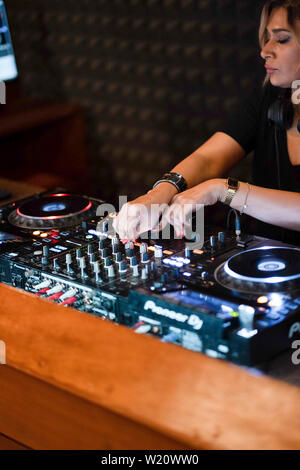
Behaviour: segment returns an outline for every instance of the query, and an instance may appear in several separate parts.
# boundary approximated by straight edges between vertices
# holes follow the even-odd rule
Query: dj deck
[[[2,205],[1,277],[0,339],[6,346],[6,365],[0,365],[0,448],[79,449],[296,449],[299,442],[299,389],[284,382],[271,379],[257,369],[233,366],[230,361],[243,363],[287,349],[263,365],[266,374],[297,384],[299,367],[291,362],[293,351],[289,345],[297,336],[298,312],[297,279],[276,279],[276,283],[248,279],[229,287],[227,282],[236,282],[230,271],[236,273],[234,260],[249,252],[260,264],[259,276],[270,280],[269,275],[277,271],[276,278],[295,275],[282,266],[287,253],[298,256],[298,249],[254,237],[237,241],[234,233],[210,228],[201,253],[189,253],[183,240],[165,242],[151,239],[132,246],[116,245],[107,233],[94,239],[94,219],[88,206],[100,203],[88,197],[79,197],[87,211],[75,215],[77,223],[58,228],[54,219],[38,227],[33,212],[27,213],[27,208],[46,202],[47,217],[52,216],[49,200],[67,205],[69,197],[35,193],[31,190],[19,192],[17,186],[9,183],[8,188],[15,194],[12,203]],[[252,277],[252,271],[238,274]],[[251,345],[257,344],[257,354]]]
[[[103,202],[86,196],[75,195],[58,190],[37,194],[3,206],[1,212],[0,281],[27,291],[65,307],[72,306],[80,311],[124,325],[139,333],[149,334],[164,342],[170,342],[192,350],[245,365],[258,366],[288,348],[300,335],[300,248],[260,237],[244,235],[236,237],[235,233],[213,227],[206,227],[204,243],[201,249],[191,249],[183,240],[145,239],[123,245],[116,234],[108,230],[111,214],[104,219],[96,216],[97,207]]]

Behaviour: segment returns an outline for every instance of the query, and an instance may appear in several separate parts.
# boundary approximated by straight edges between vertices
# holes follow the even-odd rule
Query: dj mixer
[[[204,245],[200,248],[193,249],[182,240],[145,239],[123,245],[117,235],[108,230],[107,220],[115,214],[110,214],[105,218],[96,216],[97,208],[103,201],[85,196],[71,194],[56,190],[33,195],[28,198],[2,206],[0,213],[0,282],[17,287],[65,307],[70,307],[127,326],[136,332],[155,336],[162,341],[174,343],[180,346],[215,357],[250,366],[261,364],[289,347],[300,335],[300,248],[256,236],[236,236],[235,232],[205,226]]]

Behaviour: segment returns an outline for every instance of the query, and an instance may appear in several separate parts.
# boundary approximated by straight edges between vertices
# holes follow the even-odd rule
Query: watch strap
[[[178,173],[172,172],[163,175],[163,177],[154,183],[153,188],[154,188],[159,184],[163,182],[167,182],[175,186],[178,191],[178,192],[182,192],[186,190],[187,189],[187,185],[186,181],[183,176]]]
[[[230,178],[230,176],[227,180],[227,189],[225,197],[224,204],[229,205],[230,205],[234,196],[239,188],[239,181],[233,178]]]

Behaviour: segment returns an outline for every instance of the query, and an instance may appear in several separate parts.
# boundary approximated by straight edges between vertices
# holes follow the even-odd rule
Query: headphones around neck
[[[267,116],[269,121],[271,121],[275,124],[274,128],[275,134],[275,143],[276,151],[277,167],[277,171],[278,189],[281,189],[280,166],[280,161],[278,141],[278,132],[279,128],[287,130],[291,128],[293,123],[294,115],[294,110],[291,98],[291,89],[284,89],[279,92],[278,97],[273,103],[269,106]],[[300,133],[300,119],[297,125],[298,132]]]
[[[288,90],[282,90],[280,91],[277,99],[269,106],[267,116],[269,121],[271,121],[275,124],[274,128],[275,144],[276,151],[277,175],[278,187],[279,191],[282,187],[281,185],[280,166],[280,161],[278,141],[278,132],[280,128],[287,130],[291,128],[293,123],[294,117],[294,110],[291,98],[291,90],[287,89]],[[300,134],[300,119],[297,124],[297,129]],[[281,237],[284,241],[284,229],[281,229]]]
[[[276,101],[271,104],[268,110],[268,119],[272,121],[280,127],[286,130],[290,129],[292,127],[294,116],[294,110],[291,98],[291,90],[287,89],[289,91],[283,90],[280,92]],[[297,125],[298,132],[300,133],[300,119]]]

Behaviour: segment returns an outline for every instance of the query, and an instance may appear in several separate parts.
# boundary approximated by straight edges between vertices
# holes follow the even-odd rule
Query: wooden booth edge
[[[69,308],[65,308],[30,294],[2,284],[0,288],[0,339],[6,344],[6,365],[0,365],[1,387],[0,395],[1,433],[30,448],[61,448],[130,449],[134,448],[161,449],[300,449],[300,390],[296,387],[265,377],[254,376],[240,367],[168,344],[164,344],[151,337],[137,335],[127,328]],[[14,394],[16,399],[7,406],[7,402]]]

